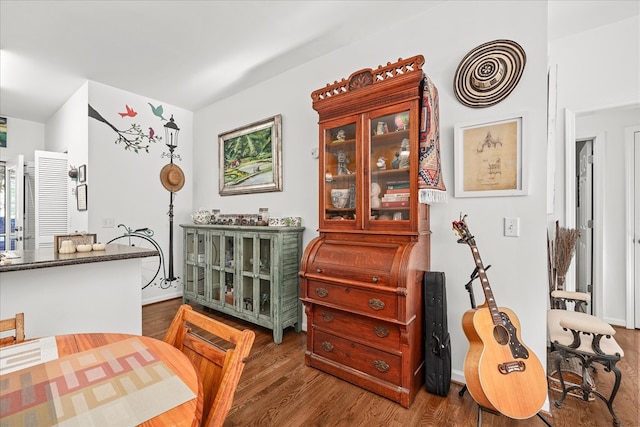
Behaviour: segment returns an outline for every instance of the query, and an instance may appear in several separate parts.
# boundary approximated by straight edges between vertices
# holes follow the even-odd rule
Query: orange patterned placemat
[[[181,379],[148,348],[137,337],[72,355],[4,375],[0,381],[0,414],[2,425],[13,426],[35,425],[40,426],[101,426],[105,425],[132,426],[139,424],[196,397]]]

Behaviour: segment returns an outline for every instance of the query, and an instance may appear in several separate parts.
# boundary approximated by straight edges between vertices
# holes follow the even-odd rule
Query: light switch
[[[102,228],[113,228],[115,223],[114,218],[102,218]]]
[[[504,218],[504,236],[511,237],[518,237],[519,235],[519,218]]]

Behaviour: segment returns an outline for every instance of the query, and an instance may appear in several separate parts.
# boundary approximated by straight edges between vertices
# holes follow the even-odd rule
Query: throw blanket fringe
[[[418,198],[419,202],[424,204],[441,203],[448,203],[448,197],[446,191],[435,190],[431,189],[420,189],[418,192]]]

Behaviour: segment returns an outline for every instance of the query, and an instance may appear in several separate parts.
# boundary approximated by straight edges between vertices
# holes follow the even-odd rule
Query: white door
[[[66,153],[35,151],[35,248],[53,248],[54,235],[68,234],[68,184],[70,180],[68,176],[68,163]]]
[[[23,250],[31,250],[35,249],[35,165],[34,161],[25,161],[24,176],[24,187],[23,191],[24,197],[24,211],[23,234]]]
[[[634,132],[634,172],[635,176],[633,181],[634,183],[634,198],[635,202],[634,211],[634,238],[635,242],[634,259],[634,277],[635,299],[635,328],[640,328],[640,132]]]
[[[7,239],[7,250],[23,250],[24,208],[23,202],[24,200],[24,155],[19,155],[11,161],[7,162],[6,169],[6,178],[7,188],[5,205],[7,208],[7,219],[6,223]]]
[[[592,294],[592,240],[593,236],[592,232],[593,216],[593,170],[592,166],[593,156],[593,139],[577,142],[577,178],[578,190],[577,188],[576,227],[579,232],[579,237],[576,249],[576,268],[577,274],[576,287],[576,291]],[[591,303],[586,311],[591,314]]]

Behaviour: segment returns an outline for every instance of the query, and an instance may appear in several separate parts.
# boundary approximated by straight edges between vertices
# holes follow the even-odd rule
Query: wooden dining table
[[[19,425],[29,418],[38,421],[35,425],[42,425],[42,417],[45,425],[51,417],[52,425],[100,425],[105,422],[109,425],[139,425],[147,427],[184,426],[199,426],[202,417],[203,393],[201,382],[195,369],[185,355],[173,346],[154,338],[127,334],[103,333],[84,333],[55,336],[58,357],[2,375],[3,387],[1,396],[3,403],[1,418],[10,425]],[[11,351],[20,359],[19,343]],[[0,353],[8,348],[2,347]]]

